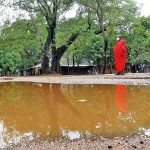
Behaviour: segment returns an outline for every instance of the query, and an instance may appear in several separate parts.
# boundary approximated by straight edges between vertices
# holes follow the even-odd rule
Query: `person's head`
[[[119,41],[122,37],[123,36],[119,35],[117,37],[117,41]]]

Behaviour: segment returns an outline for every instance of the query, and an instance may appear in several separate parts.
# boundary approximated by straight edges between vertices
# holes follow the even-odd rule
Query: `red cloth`
[[[125,67],[126,60],[127,54],[126,44],[124,40],[124,39],[121,38],[116,44],[114,48],[114,53],[115,67],[118,73],[121,72],[122,73]]]
[[[116,92],[115,103],[119,110],[124,113],[127,112],[127,106],[128,100],[128,96],[126,88],[126,85],[116,85]]]

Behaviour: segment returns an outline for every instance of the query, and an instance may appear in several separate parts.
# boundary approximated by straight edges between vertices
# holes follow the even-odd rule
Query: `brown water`
[[[83,138],[91,138],[94,136],[100,136],[112,138],[118,136],[128,136],[138,134],[145,134],[150,135],[150,86],[112,85],[72,85],[50,84],[22,83],[0,83],[0,147],[4,147],[12,143],[17,143],[24,139],[30,139],[30,140],[39,138],[41,139],[65,137],[70,139]]]

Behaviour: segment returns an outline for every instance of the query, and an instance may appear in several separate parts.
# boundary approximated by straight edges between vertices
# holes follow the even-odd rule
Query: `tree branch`
[[[57,53],[59,56],[60,58],[62,56],[67,49],[77,38],[80,34],[78,31],[76,34],[75,32],[72,36],[71,34],[71,38],[70,36],[69,38],[66,43],[67,44],[62,45],[61,47],[57,48]]]

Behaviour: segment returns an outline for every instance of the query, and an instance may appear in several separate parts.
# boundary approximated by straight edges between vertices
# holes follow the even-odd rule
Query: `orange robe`
[[[124,113],[127,112],[127,106],[128,100],[128,96],[126,88],[126,85],[116,85],[116,92],[115,103],[119,110]]]
[[[118,73],[120,73],[118,72],[122,73],[125,67],[127,54],[126,44],[124,40],[124,39],[121,38],[116,44],[114,48],[114,53],[115,67]]]

